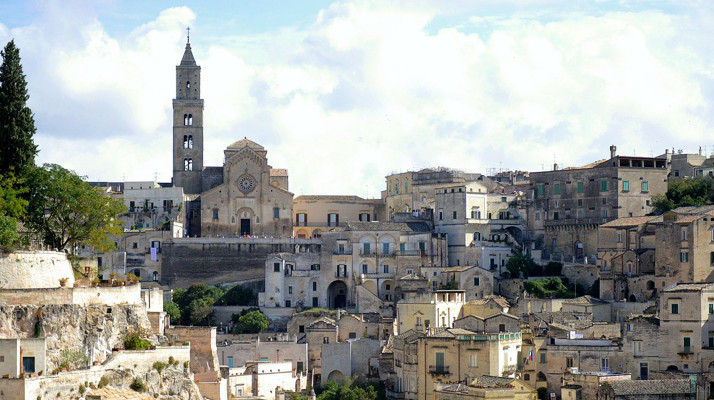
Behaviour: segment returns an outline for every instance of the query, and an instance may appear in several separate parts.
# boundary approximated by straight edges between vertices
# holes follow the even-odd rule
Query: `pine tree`
[[[26,104],[29,98],[26,79],[22,69],[19,51],[12,39],[0,53],[2,57],[2,65],[0,65],[0,144],[0,174],[6,173],[12,169],[17,173],[23,173],[27,167],[34,166],[34,158],[38,151],[33,139],[36,130],[32,111]]]

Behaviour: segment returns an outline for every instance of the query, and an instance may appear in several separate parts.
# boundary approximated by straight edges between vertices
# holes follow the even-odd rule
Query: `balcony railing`
[[[418,249],[416,250],[401,250],[400,253],[401,256],[426,256],[426,251],[424,250]]]
[[[353,252],[351,248],[349,249],[341,249],[343,250],[337,249],[333,249],[333,255],[352,255]]]
[[[433,366],[429,366],[429,372],[430,374],[439,375],[449,375],[450,373],[450,367],[445,365],[444,366],[438,365],[440,366],[435,366],[431,365]]]

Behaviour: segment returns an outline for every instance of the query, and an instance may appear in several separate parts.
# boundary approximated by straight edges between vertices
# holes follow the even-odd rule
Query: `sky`
[[[188,25],[194,57],[201,67],[204,114],[204,166],[222,166],[224,148],[244,136],[266,147],[270,166],[289,169],[291,190],[295,195],[326,194],[378,197],[387,174],[438,166],[483,173],[512,169],[532,171],[582,165],[608,157],[612,143],[622,155],[656,156],[670,149],[713,154],[714,146],[714,1],[690,1],[420,0],[408,1],[194,1],[181,4],[167,1],[45,0],[20,2],[0,1],[0,46],[13,39],[20,50],[37,128],[38,163],[58,163],[94,181],[171,180],[172,171],[172,100],[175,96],[175,68],[183,53]]]

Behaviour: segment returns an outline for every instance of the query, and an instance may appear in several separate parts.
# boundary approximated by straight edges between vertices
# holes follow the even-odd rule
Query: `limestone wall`
[[[0,303],[5,303],[11,305],[24,305],[71,304],[84,306],[91,305],[118,305],[123,304],[136,305],[143,304],[141,298],[141,289],[140,285],[129,285],[131,286],[111,287],[63,287],[39,289],[0,289]]]
[[[211,327],[175,326],[166,329],[166,334],[170,339],[175,335],[178,341],[189,341],[191,344],[191,372],[196,373],[200,373],[210,371],[218,371],[219,365],[217,356],[216,337],[216,327]]]
[[[0,253],[0,289],[56,288],[60,287],[59,279],[68,277],[67,286],[71,288],[75,280],[71,265],[64,253],[48,251],[18,251],[11,253]]]

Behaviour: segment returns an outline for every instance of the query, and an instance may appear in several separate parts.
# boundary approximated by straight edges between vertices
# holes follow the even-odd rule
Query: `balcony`
[[[398,253],[402,256],[419,256],[423,257],[426,256],[426,251],[421,249],[416,249],[418,250],[402,250]]]
[[[360,280],[364,281],[366,279],[394,279],[395,275],[392,273],[364,273],[360,274]]]
[[[339,271],[335,273],[335,277],[338,278],[346,278],[348,277],[348,273],[346,272],[339,272]]]
[[[450,375],[450,366],[444,366],[438,365],[440,366],[435,366],[431,365],[433,366],[429,366],[429,374],[436,375]]]
[[[364,251],[366,250],[362,248],[359,251],[359,255],[362,256],[374,256],[376,255],[376,251],[372,250],[368,250]]]
[[[333,249],[332,255],[352,255],[353,252],[351,248],[347,249],[347,248],[343,249]]]
[[[681,346],[679,349],[678,354],[681,355],[689,355],[693,354],[692,347],[690,346]]]

